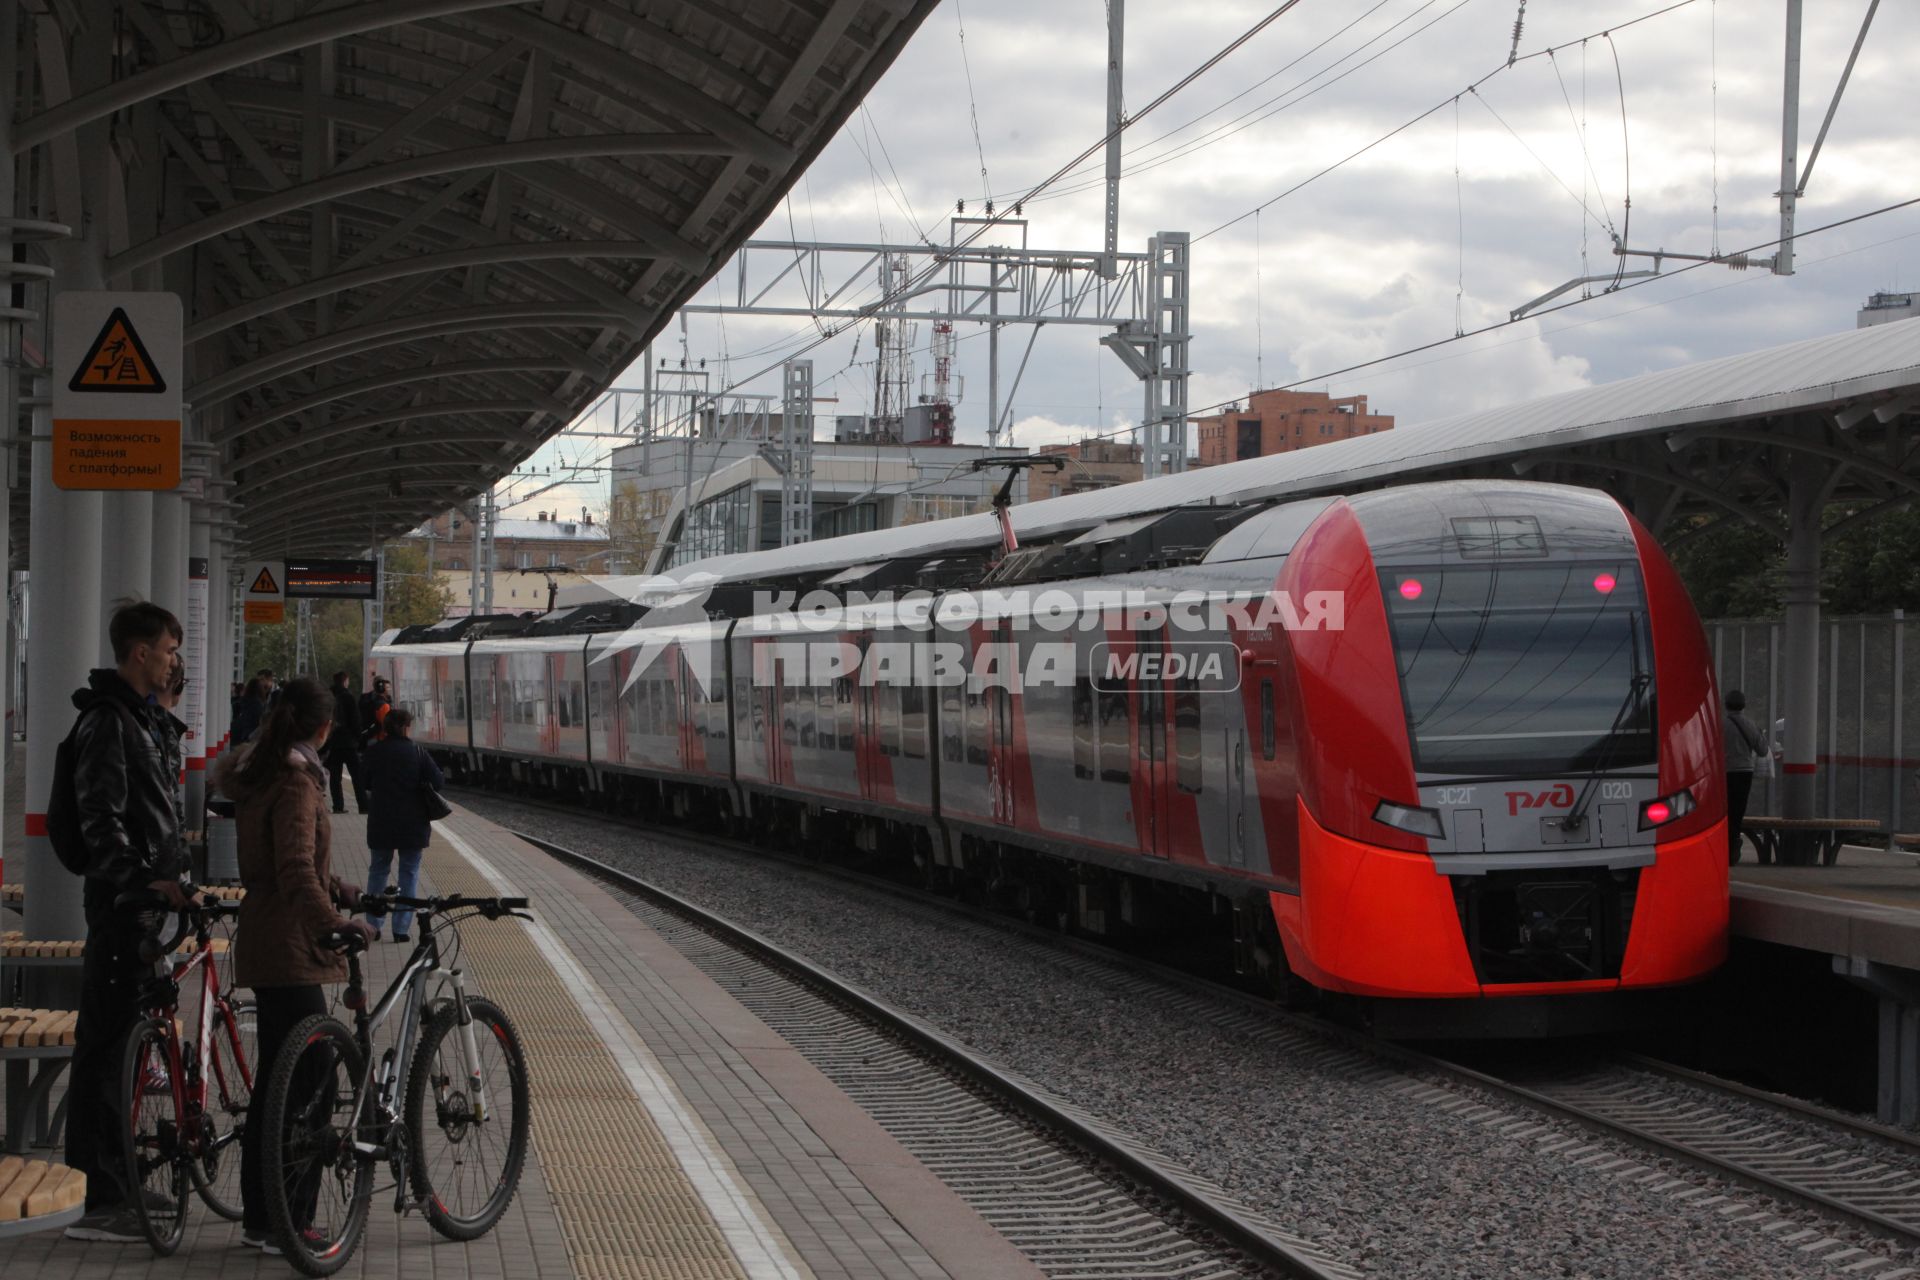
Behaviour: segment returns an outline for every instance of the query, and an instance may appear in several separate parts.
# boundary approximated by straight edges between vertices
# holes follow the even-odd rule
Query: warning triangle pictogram
[[[166,382],[123,309],[115,307],[81,363],[69,381],[69,390],[79,392],[121,392],[155,394],[166,392]]]
[[[274,580],[270,568],[263,566],[249,589],[249,594],[267,594],[276,595],[280,594],[281,589]]]

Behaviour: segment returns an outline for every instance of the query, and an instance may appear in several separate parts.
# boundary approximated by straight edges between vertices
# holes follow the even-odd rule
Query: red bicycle
[[[181,913],[153,906],[159,899],[137,894],[128,899],[159,918],[142,945],[141,961],[154,965],[154,976],[141,991],[141,1008],[148,1016],[130,1032],[125,1049],[120,1096],[128,1101],[124,1156],[131,1202],[139,1211],[149,1244],[161,1257],[174,1253],[184,1237],[188,1186],[220,1217],[241,1219],[239,1184],[242,1139],[253,1082],[251,1058],[252,1008],[222,991],[214,944],[214,923],[238,913],[238,904],[211,898],[195,900]],[[178,1015],[183,991],[195,1004],[194,1041],[185,1041]],[[190,934],[194,942],[182,960],[166,965]]]

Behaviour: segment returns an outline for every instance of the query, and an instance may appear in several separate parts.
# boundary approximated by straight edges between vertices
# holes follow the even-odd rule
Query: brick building
[[[1289,451],[1394,428],[1393,416],[1369,413],[1365,395],[1334,398],[1325,393],[1275,390],[1252,393],[1244,409],[1233,405],[1221,414],[1193,419],[1198,426],[1198,458],[1201,465],[1213,465]]]
[[[608,527],[583,510],[578,519],[566,518],[558,511],[541,511],[532,519],[499,517],[493,536],[493,602],[496,613],[544,610],[554,583],[567,584],[577,575],[607,573],[610,543]],[[429,569],[450,595],[449,617],[470,613],[475,592],[471,519],[459,511],[448,511],[405,536],[407,541],[425,548]]]
[[[1041,455],[1060,455],[1068,459],[1067,466],[1058,472],[1035,467],[1027,472],[1027,499],[1034,501],[1137,481],[1142,478],[1142,451],[1138,444],[1112,440],[1091,439],[1069,444],[1042,445],[1034,451]]]

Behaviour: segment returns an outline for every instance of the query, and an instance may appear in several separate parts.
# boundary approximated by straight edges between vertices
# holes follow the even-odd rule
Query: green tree
[[[1734,517],[1694,517],[1669,527],[1662,539],[1702,618],[1761,617],[1778,613],[1783,574],[1782,559],[1778,545],[1767,531]]]
[[[1845,523],[1859,508],[1836,504],[1826,514],[1827,535],[1822,546],[1822,591],[1824,611],[1830,616],[1887,614],[1895,609],[1920,610],[1920,512],[1905,510],[1883,513],[1852,524]],[[1769,534],[1739,519],[1698,517],[1671,526],[1663,539],[1703,618],[1770,617],[1782,610],[1786,555]]]

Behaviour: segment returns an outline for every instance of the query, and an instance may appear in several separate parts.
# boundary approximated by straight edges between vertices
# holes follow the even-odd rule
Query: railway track
[[[1232,1200],[1226,1193],[1170,1165],[1094,1118],[977,1056],[927,1023],[886,1004],[805,959],[697,905],[615,867],[542,838],[515,831],[516,836],[611,886],[660,932],[804,1054],[1047,1274],[1065,1280],[1102,1280],[1162,1276],[1206,1280],[1271,1275],[1313,1280],[1356,1280],[1361,1274]]]
[[[1641,1178],[1701,1212],[1734,1213],[1754,1227],[1809,1249],[1826,1243],[1827,1260],[1855,1261],[1843,1243],[1759,1205],[1702,1192],[1694,1183],[1658,1166],[1638,1166],[1615,1146],[1596,1146],[1566,1132],[1568,1126],[1704,1172],[1722,1181],[1910,1247],[1920,1246],[1920,1136],[1627,1053],[1572,1067],[1524,1064],[1492,1071],[1369,1037],[1168,966],[1053,933],[888,881],[730,840],[601,819],[658,838],[761,859],[771,858],[965,918],[975,925],[1077,957],[1076,963],[1122,968],[1141,983],[1173,988],[1211,1007],[1211,1016],[1349,1074],[1378,1074],[1384,1087],[1522,1137],[1555,1143],[1564,1160],[1616,1176]],[[554,807],[574,818],[593,816]]]

